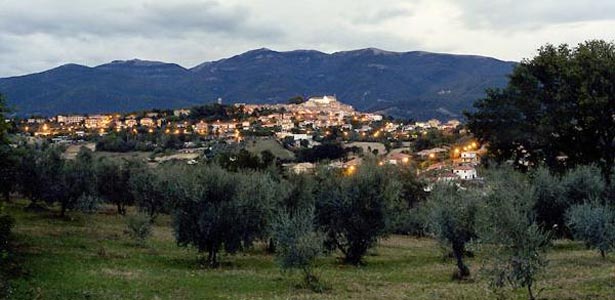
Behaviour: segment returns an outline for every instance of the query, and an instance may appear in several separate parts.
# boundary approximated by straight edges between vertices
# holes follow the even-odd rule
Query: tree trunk
[[[529,300],[535,300],[535,295],[534,297],[532,289],[532,285],[531,283],[527,285]]]
[[[271,254],[274,254],[276,251],[275,240],[274,242],[273,238],[270,238],[269,241],[267,249],[267,252]]]
[[[217,252],[214,248],[210,253],[209,259],[209,266],[212,268],[217,268],[218,266],[217,256]]]
[[[61,204],[61,210],[60,217],[63,218],[65,217],[67,208],[65,204]]]
[[[601,248],[600,253],[602,258],[605,259],[606,259],[606,254],[605,250],[602,250]]]
[[[125,206],[118,202],[116,205],[117,205],[117,210],[118,214],[123,216],[126,215],[126,210]]]
[[[470,271],[468,267],[464,264],[463,259],[465,248],[463,245],[453,245],[453,253],[455,257],[459,273],[459,279],[464,278],[470,276]]]

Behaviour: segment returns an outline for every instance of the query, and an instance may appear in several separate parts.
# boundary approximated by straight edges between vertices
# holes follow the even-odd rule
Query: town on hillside
[[[204,158],[212,158],[218,148],[232,146],[243,148],[263,144],[276,148],[281,155],[276,155],[280,164],[291,172],[300,173],[313,171],[318,164],[325,164],[329,167],[346,169],[350,173],[366,158],[378,160],[378,164],[413,165],[422,176],[432,181],[480,181],[477,171],[481,156],[486,152],[468,133],[458,120],[441,121],[434,119],[422,122],[386,118],[379,114],[356,111],[353,107],[337,100],[335,96],[324,96],[295,100],[288,104],[244,104],[222,105],[220,99],[217,103],[196,107],[171,110],[153,110],[127,114],[59,115],[50,118],[38,117],[11,120],[19,133],[32,139],[46,139],[54,143],[70,145],[69,150],[85,146],[97,151],[124,152],[134,151],[164,153],[172,155],[150,155],[150,162],[161,162],[173,159],[185,160],[190,164],[195,164]],[[252,149],[271,150],[259,146]]]

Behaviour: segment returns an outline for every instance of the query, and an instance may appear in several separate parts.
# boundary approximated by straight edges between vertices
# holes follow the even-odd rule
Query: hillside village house
[[[437,148],[428,149],[417,152],[416,155],[420,156],[421,157],[426,157],[431,155],[432,154],[436,154],[445,152],[449,151],[447,149],[436,147]]]
[[[237,124],[230,122],[223,122],[217,121],[211,125],[212,127],[212,131],[220,133],[223,133],[233,131],[236,129]]]
[[[315,169],[315,164],[307,162],[303,163],[301,163],[293,164],[288,166],[291,171],[296,174],[299,174],[311,172]]]
[[[455,175],[459,176],[460,179],[465,180],[472,180],[477,178],[477,172],[475,168],[471,166],[465,165],[460,166],[454,167],[453,172]]]
[[[460,157],[462,162],[467,163],[477,163],[478,161],[478,156],[476,151],[463,151],[465,152],[461,152],[461,156]]]
[[[396,165],[406,164],[410,162],[410,155],[402,153],[393,153],[395,154],[391,154],[387,160],[387,163],[391,164]]]
[[[457,180],[461,178],[457,175],[453,173],[447,173],[449,172],[441,174],[437,177],[436,181],[441,182],[451,182]]]
[[[46,122],[47,120],[43,118],[29,118],[28,120],[27,118],[27,123],[30,124],[42,124]],[[5,122],[8,123],[12,120],[6,119]]]
[[[183,116],[187,116],[190,115],[191,111],[188,109],[178,109],[173,111],[174,116],[179,117]]]
[[[71,115],[67,116],[60,115],[56,116],[56,120],[58,123],[69,124],[75,124],[80,123],[85,120],[85,117],[80,115]]]
[[[143,118],[140,120],[140,124],[141,126],[150,127],[154,127],[156,124],[154,120],[152,118],[146,117],[147,118]]]
[[[102,115],[94,115],[87,117],[85,120],[85,127],[94,129],[97,128],[102,128],[107,127],[107,125],[111,122],[111,118],[110,116]]]
[[[125,126],[128,127],[133,127],[137,126],[138,122],[134,119],[129,119],[125,120]]]
[[[208,127],[209,125],[205,122],[201,120],[201,121],[194,125],[194,128],[196,132],[200,134],[204,134],[208,132]]]

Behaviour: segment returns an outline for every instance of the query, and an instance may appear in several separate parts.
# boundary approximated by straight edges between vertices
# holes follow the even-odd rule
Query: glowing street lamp
[[[349,176],[350,175],[351,175],[355,173],[356,169],[356,167],[354,166],[349,166],[347,170]]]

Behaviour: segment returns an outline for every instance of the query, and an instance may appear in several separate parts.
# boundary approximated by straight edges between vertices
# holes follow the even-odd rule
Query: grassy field
[[[318,275],[332,288],[321,295],[298,287],[299,274],[283,274],[276,266],[272,257],[264,252],[263,247],[256,247],[247,254],[225,255],[220,269],[208,269],[197,265],[196,250],[176,247],[168,218],[161,218],[155,226],[153,236],[144,247],[136,245],[123,233],[125,226],[123,218],[116,215],[111,207],[95,215],[72,214],[72,219],[58,219],[55,212],[31,213],[23,210],[27,202],[19,202],[6,207],[18,219],[15,231],[24,262],[25,276],[15,281],[15,299],[287,299],[495,299],[486,284],[486,280],[477,275],[471,280],[460,282],[452,281],[453,262],[444,258],[437,244],[432,239],[418,239],[400,236],[393,236],[383,241],[366,259],[367,265],[359,268],[339,264],[335,255],[319,260]],[[544,288],[539,299],[615,299],[615,256],[603,261],[596,252],[585,250],[581,244],[558,240],[549,256],[551,260],[547,273],[539,282],[539,288]],[[474,274],[479,274],[480,254],[469,262]],[[509,291],[510,299],[525,299],[525,290]]]
[[[287,160],[294,159],[294,153],[284,148],[279,142],[274,139],[270,138],[259,138],[254,140],[248,141],[246,143],[246,149],[254,154],[260,154],[262,151],[267,150],[271,151],[278,158]]]

